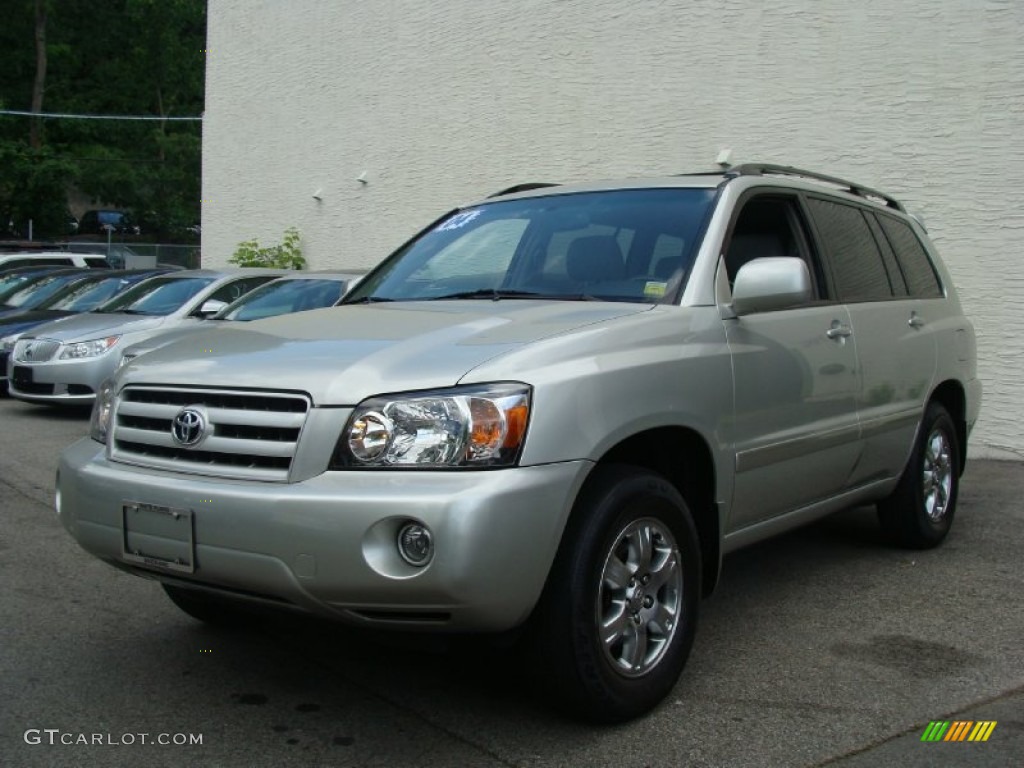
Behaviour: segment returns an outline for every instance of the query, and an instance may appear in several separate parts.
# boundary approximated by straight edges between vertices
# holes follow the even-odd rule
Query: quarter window
[[[883,215],[878,217],[884,231],[896,255],[906,279],[910,294],[915,297],[928,298],[939,298],[943,295],[941,286],[931,263],[921,243],[909,225],[892,217]]]
[[[859,208],[816,198],[809,198],[808,203],[830,261],[840,299],[845,302],[867,302],[891,299],[893,294],[886,272],[882,258],[863,213]]]

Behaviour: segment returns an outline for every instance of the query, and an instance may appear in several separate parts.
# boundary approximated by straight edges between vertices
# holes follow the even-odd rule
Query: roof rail
[[[866,198],[876,198],[884,202],[888,208],[892,208],[901,212],[905,212],[903,205],[893,197],[874,189],[846,180],[836,177],[783,165],[756,163],[746,163],[728,168],[725,172],[725,176],[770,175],[782,175],[802,177],[834,184],[854,195]]]
[[[488,199],[516,193],[549,187],[560,186],[556,183],[548,183],[540,182],[536,183],[530,182],[515,185],[501,190],[488,196]]]

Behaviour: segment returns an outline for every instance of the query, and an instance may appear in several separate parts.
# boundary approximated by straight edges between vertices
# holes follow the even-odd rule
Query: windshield
[[[214,281],[214,277],[157,277],[145,281],[122,293],[99,307],[96,311],[105,313],[116,312],[157,316],[165,316],[173,313]]]
[[[4,302],[7,307],[16,307],[24,309],[33,309],[38,307],[64,287],[68,283],[82,279],[82,274],[71,274],[49,275],[9,295]]]
[[[717,190],[702,188],[657,188],[557,195],[489,203],[455,213],[391,256],[348,295],[343,303],[481,298],[533,298],[661,303],[673,300],[684,282],[695,253],[695,246]]]
[[[341,296],[344,288],[344,281],[332,279],[305,279],[291,280],[285,279],[267,283],[237,300],[217,314],[215,319],[242,321],[248,321],[290,313],[326,307],[335,304]]]
[[[75,285],[69,286],[56,295],[52,296],[46,303],[43,308],[73,312],[86,312],[95,308],[129,286],[138,281],[138,277],[134,279],[115,275],[113,276],[87,280]]]
[[[42,279],[46,276],[47,272],[21,272],[19,273],[12,273],[0,276],[0,302],[5,301],[7,297],[21,290],[28,285]]]

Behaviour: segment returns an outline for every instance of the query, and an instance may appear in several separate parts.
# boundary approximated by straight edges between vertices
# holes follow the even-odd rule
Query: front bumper
[[[286,606],[353,623],[471,631],[501,631],[518,625],[529,615],[543,588],[574,498],[591,465],[582,461],[490,471],[450,471],[327,472],[302,482],[289,484],[222,480],[137,468],[107,460],[104,447],[86,438],[62,452],[58,473],[58,510],[63,524],[84,549],[103,560],[153,578]],[[125,504],[129,502],[192,510],[192,574],[125,559]],[[394,543],[397,530],[408,519],[426,524],[433,533],[436,554],[426,567],[416,568],[403,562]]]
[[[85,404],[92,402],[101,383],[115,372],[120,358],[119,354],[109,352],[98,357],[73,360],[57,360],[31,364],[17,363],[12,355],[7,364],[10,394],[17,398],[32,402],[50,403]],[[15,369],[20,369],[29,372],[31,382],[20,382]]]

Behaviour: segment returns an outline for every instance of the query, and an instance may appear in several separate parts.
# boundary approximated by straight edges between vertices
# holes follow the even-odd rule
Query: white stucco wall
[[[224,264],[238,242],[252,236],[275,243],[287,226],[299,227],[311,268],[371,265],[447,208],[522,181],[564,181],[709,169],[719,149],[731,146],[736,160],[763,160],[817,169],[889,191],[924,216],[978,329],[980,367],[986,390],[982,419],[973,442],[974,455],[1024,457],[1024,337],[1017,332],[1024,309],[1024,140],[1024,4],[1017,0],[814,0],[657,2],[650,0],[501,1],[210,0],[203,192],[203,264]]]

